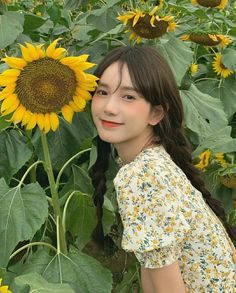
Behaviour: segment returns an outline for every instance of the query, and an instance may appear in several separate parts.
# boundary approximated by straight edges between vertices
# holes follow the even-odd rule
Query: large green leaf
[[[23,15],[17,12],[7,12],[3,15],[0,15],[0,49],[3,49],[14,42],[19,35],[23,32],[23,25],[24,19]]]
[[[199,91],[193,84],[188,90],[181,90],[181,96],[183,103],[185,115],[185,120],[186,126],[194,132],[197,133],[201,141],[215,132],[228,125],[226,114],[223,110],[223,106],[220,100],[212,97]]]
[[[18,276],[15,280],[16,283],[20,288],[23,284],[23,288],[25,285],[29,285],[26,287],[30,287],[30,292],[41,293],[75,293],[75,291],[67,284],[61,284],[49,283],[38,274],[36,273],[29,273],[29,274]]]
[[[200,143],[194,152],[194,156],[197,156],[206,149],[210,149],[215,153],[220,152],[227,153],[231,152],[235,152],[236,148],[236,138],[232,138],[231,135],[231,128],[230,126],[226,126],[219,131],[215,131],[213,132],[206,138]]]
[[[108,4],[103,5],[102,7],[98,9],[94,9],[94,10],[90,12],[87,18],[87,22],[90,24],[91,24],[97,28],[95,29],[97,29],[105,33],[110,30],[111,30],[116,26],[117,22],[116,18],[117,16],[117,14],[113,6],[114,5],[118,2],[120,1],[118,0],[111,0],[113,1],[108,1]]]
[[[193,55],[193,53],[189,46],[189,45],[178,39],[174,37],[172,37],[168,42],[164,42],[160,45],[156,45],[159,52],[165,57],[173,71],[175,77],[178,85],[180,85],[181,81],[189,67],[192,61]]]
[[[48,214],[48,206],[45,193],[38,183],[29,184],[21,188],[18,186],[10,189],[3,178],[0,181],[0,204],[1,208],[0,219],[0,240],[1,244],[0,255],[0,266],[6,266],[10,255],[17,244],[21,241],[30,239],[43,224]]]
[[[200,81],[196,84],[200,91],[210,94],[210,95],[221,100],[228,118],[232,116],[236,111],[236,76],[232,75],[225,79],[224,79],[220,82],[219,80],[215,79],[204,79]]]
[[[67,209],[66,224],[66,230],[70,231],[72,235],[77,237],[76,244],[81,250],[85,245],[91,238],[91,234],[95,227],[97,222],[96,217],[95,207],[94,206],[92,197],[87,195],[80,192],[76,192],[73,196],[70,201]]]
[[[67,160],[80,150],[80,146],[84,140],[91,137],[93,133],[93,126],[89,117],[87,113],[78,113],[78,115],[75,115],[72,124],[67,123],[64,119],[60,119],[60,124],[58,129],[55,133],[51,132],[48,135],[48,141],[51,158],[54,169],[59,170]],[[33,142],[35,146],[36,150],[36,154],[41,158],[43,158],[43,152],[39,132],[37,132],[34,137]]]
[[[73,185],[75,190],[78,190],[84,193],[91,195],[93,194],[94,190],[91,180],[91,179],[86,171],[82,168],[78,166],[74,165],[72,166],[73,174]]]
[[[0,177],[4,177],[7,182],[9,182],[12,176],[29,160],[32,154],[32,150],[30,149],[26,143],[26,139],[15,130],[12,130],[8,131],[4,131],[0,133],[0,151],[1,155],[0,166]]]
[[[223,53],[222,57],[222,61],[224,65],[232,70],[236,71],[236,50],[234,49],[232,49],[228,48],[224,50]]]
[[[44,24],[46,20],[41,17],[38,16],[33,14],[25,14],[25,17],[24,30],[26,33],[30,33],[29,32],[34,30],[38,28]]]
[[[87,255],[76,250],[77,251],[70,252],[67,256],[60,253],[52,257],[46,250],[42,249],[37,251],[33,256],[29,258],[25,265],[21,269],[21,274],[25,274],[33,272],[37,272],[50,283],[66,283],[70,285],[76,293],[94,293],[92,292],[101,293],[110,293],[112,289],[112,276],[110,271],[102,266],[98,261],[91,257]],[[13,292],[17,292],[15,289]]]
[[[213,91],[212,92],[213,95],[216,96],[221,99],[228,117],[231,117],[236,111],[236,79],[235,75],[233,75],[224,80],[224,81],[221,86],[222,87],[214,87]]]

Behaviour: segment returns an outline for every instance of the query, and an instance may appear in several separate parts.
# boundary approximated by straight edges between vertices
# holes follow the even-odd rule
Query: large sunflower
[[[0,278],[0,293],[11,293],[11,292],[8,288],[8,286],[4,285],[6,286],[1,286],[2,280],[2,278]]]
[[[117,17],[118,21],[119,19],[128,29],[124,32],[131,32],[130,39],[136,39],[137,43],[141,42],[142,38],[151,39],[157,38],[163,35],[168,31],[174,31],[176,27],[176,23],[173,21],[174,17],[169,15],[160,16],[155,13],[163,7],[163,1],[161,1],[159,5],[154,7],[151,11],[148,12],[135,9]]]
[[[227,36],[219,34],[211,33],[205,33],[191,32],[191,33],[183,35],[180,38],[184,41],[191,41],[205,46],[209,46],[211,47],[219,45],[220,46],[223,48],[232,42],[232,40]]]
[[[219,75],[224,78],[226,78],[233,73],[233,71],[226,67],[222,62],[222,54],[220,53],[216,53],[215,58],[214,56],[214,60],[216,61],[212,62],[213,69],[217,74],[218,75]]]
[[[43,45],[33,45],[25,42],[25,46],[20,45],[22,58],[8,57],[1,59],[11,67],[0,75],[0,86],[6,87],[0,92],[1,110],[1,115],[7,115],[13,112],[11,119],[15,124],[21,122],[22,126],[25,125],[28,130],[34,128],[37,124],[40,129],[46,133],[51,130],[55,131],[59,125],[59,119],[57,114],[61,112],[65,120],[71,123],[74,112],[83,111],[87,102],[91,97],[89,91],[93,91],[96,85],[97,78],[91,74],[86,73],[83,71],[90,68],[95,65],[87,61],[88,55],[82,55],[74,57],[65,57],[67,52],[65,48],[56,48],[58,39],[50,44],[47,49],[43,49]]]
[[[192,5],[196,5],[198,4],[204,7],[208,7],[222,9],[220,10],[224,9],[228,2],[228,0],[191,0]]]

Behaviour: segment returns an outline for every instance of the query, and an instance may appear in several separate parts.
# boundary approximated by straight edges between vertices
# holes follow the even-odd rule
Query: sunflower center
[[[128,22],[132,31],[133,31],[139,36],[144,38],[151,39],[159,37],[166,33],[168,26],[168,22],[167,22],[163,20],[157,21],[156,19],[154,22],[155,27],[152,27],[150,23],[151,17],[150,15],[146,14],[142,19],[141,17],[133,28],[132,25],[132,20],[131,20]]]
[[[205,7],[214,7],[218,6],[221,2],[221,0],[197,0],[197,2],[201,5]]]
[[[74,71],[67,66],[62,64],[57,60],[49,58],[43,58],[29,63],[22,71],[17,80],[15,91],[22,105],[32,112],[40,113],[57,112],[65,105],[69,103],[73,98],[77,84],[76,77]]]

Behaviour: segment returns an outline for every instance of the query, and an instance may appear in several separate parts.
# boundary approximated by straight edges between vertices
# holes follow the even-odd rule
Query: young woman
[[[100,221],[102,216],[103,195],[105,191],[105,182],[104,173],[107,167],[111,143],[114,147],[123,163],[114,180],[119,210],[124,228],[122,242],[123,249],[134,252],[141,265],[141,280],[144,293],[221,292],[236,292],[236,253],[235,248],[229,236],[235,237],[235,232],[232,227],[227,225],[227,233],[217,215],[225,222],[225,216],[223,210],[206,189],[198,172],[192,164],[190,148],[182,129],[183,115],[183,110],[177,86],[170,68],[165,60],[158,54],[154,48],[146,46],[118,48],[109,53],[98,66],[95,73],[100,79],[92,101],[92,116],[99,135],[98,142],[98,158],[93,171],[93,182],[96,187],[95,200]]]

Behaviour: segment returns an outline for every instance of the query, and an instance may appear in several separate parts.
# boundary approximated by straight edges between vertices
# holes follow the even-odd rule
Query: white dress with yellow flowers
[[[122,245],[124,250],[134,252],[141,265],[147,268],[160,268],[178,261],[186,287],[189,292],[221,292],[232,293],[236,292],[236,276],[235,249],[220,221],[205,202],[200,192],[194,188],[181,169],[175,164],[162,146],[158,146],[144,150],[131,162],[121,167],[114,180],[120,213],[124,228],[123,232]]]

